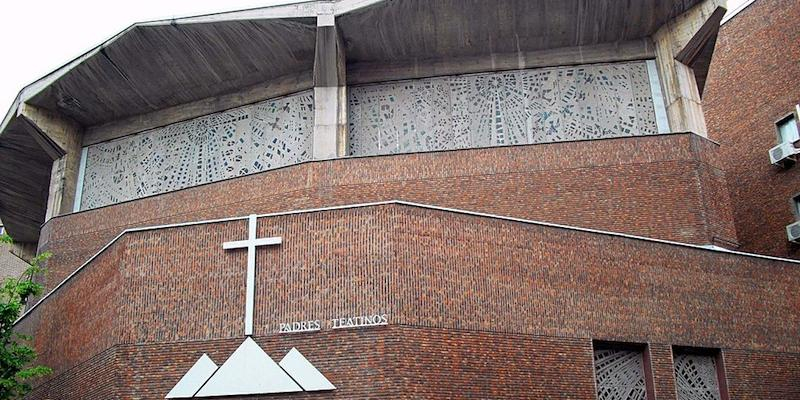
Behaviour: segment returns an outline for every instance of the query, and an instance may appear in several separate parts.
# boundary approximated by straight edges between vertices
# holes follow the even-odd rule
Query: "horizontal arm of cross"
[[[223,243],[223,250],[233,249],[246,248],[252,245],[253,246],[277,245],[282,243],[282,237],[270,237],[268,238],[263,238],[252,240],[246,240],[226,242]]]

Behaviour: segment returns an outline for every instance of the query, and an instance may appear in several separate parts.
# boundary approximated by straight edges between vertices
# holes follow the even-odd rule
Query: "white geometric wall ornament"
[[[83,182],[81,188],[80,209],[84,210],[254,173],[302,162],[311,159],[314,106],[313,91],[306,91],[208,115],[85,147]]]
[[[167,399],[178,398],[192,398],[214,373],[219,367],[204,353],[166,396]]]
[[[282,368],[269,357],[249,336],[197,393],[197,397],[227,396],[298,392],[303,391]]]
[[[278,364],[251,338],[247,337],[244,341],[219,368],[205,355],[186,373],[165,398],[201,398],[231,396],[238,396],[332,390],[337,388],[298,351],[294,347]]]
[[[406,81],[353,86],[348,91],[349,154],[357,156],[431,151],[622,137],[658,134],[653,88],[658,86],[658,76],[649,74],[645,61],[571,66],[427,78]]]
[[[280,361],[279,365],[306,391],[318,391],[333,390],[337,388],[317,369],[295,348],[292,348],[286,356]]]

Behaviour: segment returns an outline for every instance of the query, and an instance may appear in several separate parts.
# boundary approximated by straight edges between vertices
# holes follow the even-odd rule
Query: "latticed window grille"
[[[84,210],[135,199],[299,163],[311,159],[313,141],[310,133],[313,129],[314,103],[313,92],[306,91],[204,116],[86,147],[85,171],[80,208]]]
[[[720,395],[715,358],[712,356],[689,354],[676,354],[674,357],[674,365],[678,400],[720,400]]]
[[[646,400],[646,388],[643,364],[643,354],[638,351],[611,349],[594,350],[595,373],[597,384],[597,399],[602,400]]]
[[[621,63],[571,66],[449,76],[348,87],[349,154],[354,155],[370,155],[555,142],[659,134],[647,64],[643,61]]]

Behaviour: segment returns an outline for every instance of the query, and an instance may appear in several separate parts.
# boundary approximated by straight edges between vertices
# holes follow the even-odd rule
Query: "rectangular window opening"
[[[677,396],[677,400],[728,400],[721,353],[718,349],[693,348],[685,347],[673,347],[673,361]]]
[[[796,221],[800,221],[800,194],[797,194],[791,198],[791,208]]]
[[[794,143],[800,140],[800,132],[798,132],[798,128],[797,119],[796,115],[793,113],[788,115],[776,122],[776,128],[778,133],[778,137],[779,143]]]
[[[594,368],[598,400],[652,400],[652,375],[650,367],[649,356],[646,345],[641,344],[593,341],[594,353]]]

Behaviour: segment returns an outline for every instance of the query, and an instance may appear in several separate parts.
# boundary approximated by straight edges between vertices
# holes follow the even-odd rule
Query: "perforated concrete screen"
[[[452,76],[354,87],[349,88],[349,137],[348,154],[359,156],[523,144],[657,134],[659,130],[653,99],[653,84],[647,62],[641,61]],[[308,91],[210,115],[87,147],[79,209],[89,209],[298,163],[312,158],[314,119],[313,93]]]
[[[308,91],[221,112],[88,147],[80,208],[88,209],[252,173],[301,162],[311,158],[313,122],[313,92]]]
[[[713,356],[675,353],[674,358],[674,362],[677,396],[678,400],[720,400],[720,395],[715,358]]]
[[[600,349],[594,351],[595,376],[597,384],[597,400],[646,400],[646,388],[643,364],[643,354],[638,351],[611,349]]]
[[[588,65],[442,77],[354,87],[349,88],[349,154],[354,155],[385,154],[564,141],[657,134],[658,130],[647,63],[642,61],[600,65]]]

